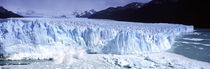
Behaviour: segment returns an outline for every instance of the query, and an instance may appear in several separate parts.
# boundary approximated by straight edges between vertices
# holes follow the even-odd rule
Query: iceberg
[[[194,30],[192,26],[183,25],[179,24],[170,24],[156,23],[152,24],[148,23],[123,22],[119,21],[105,20],[87,19],[83,18],[12,18],[5,20],[6,19],[0,20],[0,54],[6,55],[23,54],[22,56],[33,58],[37,58],[42,59],[49,58],[53,57],[53,54],[59,51],[63,51],[65,52],[69,51],[68,48],[77,47],[83,48],[87,53],[113,54],[138,54],[164,51],[170,49],[174,42],[176,36],[182,33],[191,32]]]

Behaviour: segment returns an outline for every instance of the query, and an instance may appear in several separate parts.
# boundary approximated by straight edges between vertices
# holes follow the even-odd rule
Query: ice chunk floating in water
[[[175,36],[185,32],[193,32],[193,26],[188,26],[177,24],[149,24],[141,23],[125,22],[106,20],[79,19],[73,19],[39,18],[22,18],[20,19],[9,19],[5,21],[1,21],[0,26],[0,53],[6,55],[23,54],[23,55],[27,54],[26,58],[27,57],[35,58],[35,56],[38,58],[48,58],[53,57],[53,53],[60,51],[67,51],[66,49],[71,46],[76,46],[81,47],[85,49],[87,53],[102,53],[109,54],[107,53],[114,54],[138,54],[152,52],[158,52],[166,50],[170,48],[173,43]]]

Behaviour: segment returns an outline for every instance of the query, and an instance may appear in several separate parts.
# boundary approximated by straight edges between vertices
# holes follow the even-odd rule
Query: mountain
[[[207,5],[209,4],[204,4],[209,2],[194,0],[152,0],[151,2],[144,4],[139,3],[135,2],[122,7],[117,7],[115,8],[111,7],[107,9],[97,12],[89,17],[89,18],[102,19],[110,19],[124,21],[140,22],[153,23],[176,23],[181,24],[194,25],[195,27],[202,28],[210,28],[209,20],[207,14],[209,14],[207,10]]]
[[[123,20],[127,21],[128,19],[133,18],[132,16],[134,15],[132,14],[138,13],[136,11],[144,5],[141,3],[134,2],[134,3],[129,4],[123,7],[119,7],[121,6],[114,8],[116,7],[111,7],[101,11],[97,12],[89,17],[89,18],[93,18],[106,19],[122,20],[125,21]]]
[[[17,12],[15,13],[23,16],[29,16],[38,14],[33,10],[29,10],[23,11],[24,10],[19,10],[14,12]]]
[[[86,11],[74,11],[72,15],[76,16],[74,17],[82,18],[86,18],[90,16],[95,13],[97,12],[93,9],[90,10]]]
[[[7,10],[4,8],[0,6],[0,18],[5,18],[18,17],[24,17],[22,16],[21,16],[12,12]]]

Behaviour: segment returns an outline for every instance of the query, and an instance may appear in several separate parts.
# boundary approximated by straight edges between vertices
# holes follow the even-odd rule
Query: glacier
[[[145,23],[125,22],[109,20],[86,19],[84,18],[11,18],[9,19],[0,19],[0,54],[7,55],[12,55],[16,58],[20,56],[27,58],[40,58],[38,59],[52,58],[54,53],[61,51],[66,52],[71,51],[70,47],[71,48],[76,48],[78,47],[84,49],[87,53],[110,54],[120,54],[118,55],[125,54],[123,55],[130,54],[138,54],[164,51],[170,49],[173,44],[176,37],[182,33],[190,32],[194,31],[193,26],[189,26],[185,25],[177,24],[152,23]]]

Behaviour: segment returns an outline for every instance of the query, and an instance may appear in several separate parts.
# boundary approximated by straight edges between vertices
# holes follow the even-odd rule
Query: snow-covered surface
[[[175,37],[181,33],[189,32],[193,32],[193,26],[188,26],[177,24],[149,24],[139,23],[125,22],[106,20],[94,20],[90,19],[72,18],[71,19],[67,18],[14,18],[6,20],[1,20],[0,27],[0,53],[5,55],[9,55],[22,56],[21,58],[31,58],[38,59],[53,58],[53,56],[57,51],[61,51],[66,52],[68,48],[73,46],[76,47],[80,47],[84,49],[88,53],[115,54],[138,54],[164,51],[170,49],[174,41]]]
[[[33,62],[28,65],[10,65],[0,66],[0,68],[3,68],[8,69],[6,68],[13,69],[124,69],[128,68],[135,69],[210,69],[210,64],[205,62],[202,62],[194,60],[178,55],[170,53],[166,53],[162,52],[161,53],[157,53],[140,55],[122,55],[104,54],[87,54],[82,58],[68,58],[71,59],[70,64],[67,60],[63,63],[57,64],[57,62],[53,61],[37,62]]]
[[[86,19],[70,18],[72,19],[64,18],[14,18],[10,19],[6,19],[0,20],[0,54],[2,54],[9,60],[17,60],[42,59],[49,59],[52,61],[31,62],[26,65],[20,65],[25,63],[11,61],[14,65],[8,65],[0,66],[0,68],[5,69],[67,69],[71,68],[76,69],[120,69],[124,68],[141,69],[210,69],[210,64],[208,63],[190,59],[182,56],[170,53],[162,52],[171,48],[171,46],[174,42],[175,37],[182,33],[191,32],[193,31],[193,26],[189,26],[177,24],[147,24],[141,23],[125,22],[106,20],[98,20]],[[191,40],[196,41],[200,41],[202,39],[191,39]],[[89,54],[91,53],[99,53],[97,54]],[[189,39],[185,38],[188,41]]]

